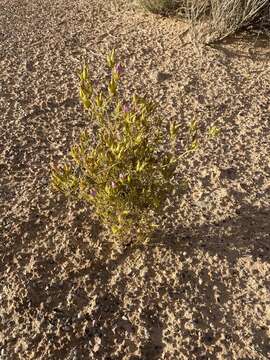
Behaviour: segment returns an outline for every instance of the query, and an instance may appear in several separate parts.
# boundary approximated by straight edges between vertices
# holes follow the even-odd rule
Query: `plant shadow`
[[[152,265],[156,262],[153,253],[153,247],[161,246],[178,255],[185,262],[185,254],[189,254],[190,259],[194,256],[193,265],[198,261],[194,255],[200,250],[227,262],[231,270],[235,267],[239,258],[246,256],[252,257],[254,261],[259,260],[265,262],[270,260],[269,236],[270,232],[270,209],[259,209],[246,205],[238,211],[237,217],[224,220],[222,222],[198,227],[191,230],[181,227],[171,228],[171,232],[160,232],[155,235],[149,245],[144,249],[147,261],[146,265],[148,270],[145,276],[145,287],[150,288],[151,279],[154,279],[156,270]],[[202,343],[213,350],[207,354],[208,358],[215,359],[219,350],[215,343],[219,338],[218,331],[225,332],[226,342],[241,342],[239,335],[231,334],[234,320],[232,316],[226,316],[227,324],[224,324],[224,316],[222,309],[230,299],[232,295],[228,289],[221,281],[218,275],[210,277],[205,270],[202,274],[202,284],[196,274],[189,265],[184,265],[177,277],[181,286],[172,287],[165,283],[159,297],[150,300],[143,317],[150,336],[141,349],[141,359],[159,359],[163,353],[163,336],[164,320],[159,317],[159,312],[162,307],[162,293],[167,293],[173,302],[183,298],[183,293],[191,299],[193,290],[199,289],[200,296],[196,305],[193,319],[195,328],[203,331]],[[256,335],[259,329],[253,329],[255,346],[262,355],[267,356],[270,349],[267,345],[267,337],[265,329],[260,329],[260,337]],[[129,257],[136,248],[129,248],[118,259],[109,266],[108,276],[124,261]],[[246,279],[232,279],[232,285],[239,286],[244,289],[246,285]],[[196,357],[203,355],[203,348],[190,348],[190,354]],[[191,332],[189,336],[195,341],[199,343],[199,335],[195,332]],[[181,323],[182,330],[186,325],[187,319],[183,316]],[[215,324],[215,331],[210,327],[210,323]],[[231,232],[225,232],[229,227]],[[191,300],[190,307],[194,306]],[[190,285],[185,286],[185,282]],[[125,292],[125,287],[121,290]]]
[[[215,49],[222,52],[226,57],[231,58],[247,58],[251,59],[255,61],[267,61],[270,57],[270,53],[269,49],[270,43],[270,23],[266,24],[262,27],[259,25],[253,25],[239,30],[235,33],[219,41],[218,40],[212,43],[207,44],[208,47]],[[237,45],[245,45],[243,46],[239,46]],[[248,49],[248,52],[245,50]]]
[[[232,343],[243,344],[241,336],[233,331],[236,325],[234,316],[228,312],[224,319],[224,308],[229,302],[233,302],[233,288],[237,286],[244,289],[246,285],[246,278],[238,278],[238,274],[232,270],[231,286],[227,287],[223,282],[219,272],[209,275],[208,270],[197,256],[199,252],[227,263],[229,269],[234,269],[239,259],[246,256],[264,262],[270,261],[269,235],[270,231],[270,209],[259,209],[245,204],[238,212],[237,216],[228,218],[219,223],[198,226],[191,229],[168,222],[165,230],[156,232],[148,244],[128,246],[115,257],[110,257],[111,247],[104,245],[103,256],[93,259],[90,266],[70,271],[59,287],[52,287],[45,292],[38,289],[29,292],[30,299],[35,307],[39,306],[42,299],[50,297],[55,300],[45,307],[46,313],[52,314],[44,320],[55,326],[60,323],[66,328],[65,333],[69,333],[70,340],[64,349],[54,351],[53,359],[69,358],[75,349],[80,359],[89,359],[90,354],[95,359],[119,360],[125,358],[135,360],[144,360],[180,358],[183,354],[192,359],[203,358],[216,359],[220,350],[220,338],[222,333],[224,347],[229,349],[227,355],[233,358],[230,348]],[[167,325],[171,313],[175,312],[173,304],[185,301],[188,309],[192,309],[192,319],[183,313],[179,318],[177,325],[182,336],[191,340],[189,345],[180,349],[176,339],[167,333]],[[160,285],[155,287],[153,296],[153,284],[158,274],[165,273],[170,276],[167,264],[156,256],[158,250],[162,256],[168,253],[179,263],[179,269],[175,274],[174,284],[165,278]],[[270,349],[265,328],[252,328],[253,335],[253,345],[261,355],[268,357]],[[130,274],[118,274],[121,267],[130,265],[130,260],[136,252],[143,254],[143,265],[146,270],[143,275],[132,268]],[[144,288],[136,287],[131,302],[131,309],[127,310],[125,302],[128,283],[135,277],[141,278]],[[58,303],[64,303],[72,291],[75,299],[70,309],[59,309]],[[130,314],[139,311],[139,325],[131,319]],[[94,238],[100,237],[98,226],[93,226]],[[165,345],[169,343],[174,355],[166,352]],[[85,309],[94,300],[94,307],[86,313]],[[196,272],[198,266],[203,266],[199,278]],[[147,337],[137,335],[143,329]],[[115,274],[119,275],[117,281],[113,281]],[[83,312],[82,317],[76,318],[79,312]],[[242,300],[244,307],[246,299],[244,295]],[[82,335],[78,337],[78,328]],[[77,222],[84,221],[78,217]],[[161,266],[156,267],[157,261]],[[92,291],[85,290],[90,287]],[[188,256],[190,263],[186,261]]]

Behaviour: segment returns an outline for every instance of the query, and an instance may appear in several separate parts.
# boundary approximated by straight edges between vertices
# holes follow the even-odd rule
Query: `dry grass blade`
[[[269,4],[269,0],[215,0],[211,0],[211,13],[210,36],[210,41],[221,40],[235,32],[237,30],[248,24],[253,22],[255,18],[259,15],[262,9]]]

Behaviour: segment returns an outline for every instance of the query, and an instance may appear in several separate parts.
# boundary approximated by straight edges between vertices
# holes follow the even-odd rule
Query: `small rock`
[[[33,63],[31,61],[27,60],[25,63],[25,70],[31,72],[33,71]]]
[[[101,338],[99,337],[95,337],[95,344],[93,348],[93,352],[96,352],[94,353],[98,352],[101,344]]]
[[[80,319],[82,318],[82,313],[80,311],[77,315],[77,318]]]
[[[170,74],[158,71],[157,71],[150,73],[150,77],[153,78],[151,79],[157,82],[162,82],[172,77],[171,76]]]
[[[233,167],[229,167],[221,169],[221,178],[224,179],[234,180],[237,179],[238,175],[237,173],[237,169]]]

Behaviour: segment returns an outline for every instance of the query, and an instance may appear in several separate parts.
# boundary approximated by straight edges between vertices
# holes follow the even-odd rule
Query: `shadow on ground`
[[[152,266],[156,260],[153,254],[153,248],[165,248],[177,255],[180,260],[185,264],[177,274],[176,282],[180,286],[172,286],[165,282],[159,288],[157,297],[149,297],[140,289],[136,289],[135,297],[146,301],[147,305],[142,311],[140,317],[148,336],[140,347],[140,356],[131,355],[130,360],[149,360],[165,358],[171,359],[170,355],[164,353],[164,341],[169,342],[174,347],[177,355],[177,345],[173,339],[169,339],[163,334],[166,317],[160,315],[164,305],[162,301],[164,294],[173,302],[180,301],[183,297],[190,302],[190,308],[193,308],[193,320],[194,330],[186,330],[187,320],[184,315],[179,320],[179,326],[183,334],[191,339],[191,345],[187,356],[198,358],[216,359],[219,351],[219,346],[215,346],[220,330],[225,334],[224,345],[243,341],[232,330],[235,326],[233,317],[228,315],[224,324],[223,306],[229,301],[232,295],[220,279],[219,274],[209,277],[207,271],[202,271],[200,280],[190,266],[185,262],[187,254],[192,261],[193,269],[198,263],[198,259],[194,256],[199,250],[225,260],[229,265],[230,270],[234,268],[238,259],[244,256],[250,256],[256,260],[269,261],[270,209],[259,209],[244,205],[238,212],[237,217],[227,219],[221,222],[192,229],[180,227],[164,232],[157,232],[150,243],[146,246],[127,247],[117,258],[109,260],[106,265],[98,260],[93,261],[91,266],[75,272],[71,271],[66,280],[62,282],[61,288],[51,288],[48,293],[40,294],[39,298],[51,296],[56,299],[55,305],[68,296],[71,288],[78,280],[87,276],[88,282],[95,285],[94,294],[87,294],[81,286],[75,286],[78,300],[74,307],[75,313],[65,310],[61,313],[56,309],[48,308],[47,313],[53,314],[47,320],[55,325],[61,318],[61,323],[65,323],[71,339],[66,345],[64,350],[54,352],[55,359],[66,358],[75,348],[81,359],[89,359],[89,341],[93,349],[97,340],[95,359],[122,359],[125,354],[132,354],[136,349],[137,344],[132,340],[132,335],[136,334],[136,326],[131,323],[124,312],[123,301],[126,291],[126,286],[129,279],[127,275],[113,286],[109,285],[113,273],[139,249],[145,254],[145,266],[147,270],[144,276],[144,288],[150,291],[151,283],[157,270]],[[76,315],[89,301],[96,295],[95,309],[90,314],[84,314],[83,321],[88,324],[84,329],[84,333],[79,339],[70,327]],[[266,334],[266,328],[254,329],[254,345],[260,354],[267,357],[270,350]],[[199,329],[204,333],[202,340],[203,347],[191,346],[199,342]],[[231,279],[241,284],[245,288],[245,280],[239,279]],[[121,350],[118,355],[112,355],[118,346]],[[205,353],[205,346],[211,347],[211,353]],[[194,296],[194,289],[198,289],[199,295]],[[231,232],[225,232],[229,227]],[[214,329],[209,324],[214,324]]]

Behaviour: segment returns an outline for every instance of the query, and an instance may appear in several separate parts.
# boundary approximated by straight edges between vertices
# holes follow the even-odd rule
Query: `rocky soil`
[[[184,32],[188,26],[176,20],[135,11],[125,4],[96,0],[0,0],[0,231],[0,359],[96,359],[143,360],[168,359],[172,360],[223,359],[245,360],[266,359],[270,357],[269,327],[270,317],[270,160],[270,54],[269,39],[251,35],[239,35],[221,44],[195,49]],[[204,139],[194,157],[181,162],[179,172],[189,183],[189,191],[183,197],[175,198],[173,210],[161,221],[159,231],[148,245],[120,249],[110,243],[108,238],[85,204],[73,203],[52,191],[49,185],[51,164],[60,161],[83,129],[89,125],[89,120],[79,104],[76,73],[85,58],[93,69],[93,77],[99,79],[103,73],[105,55],[114,47],[125,67],[124,88],[127,97],[135,90],[159,101],[159,110],[165,121],[177,120],[184,130],[194,117],[203,131],[214,124],[221,130],[218,137]]]

